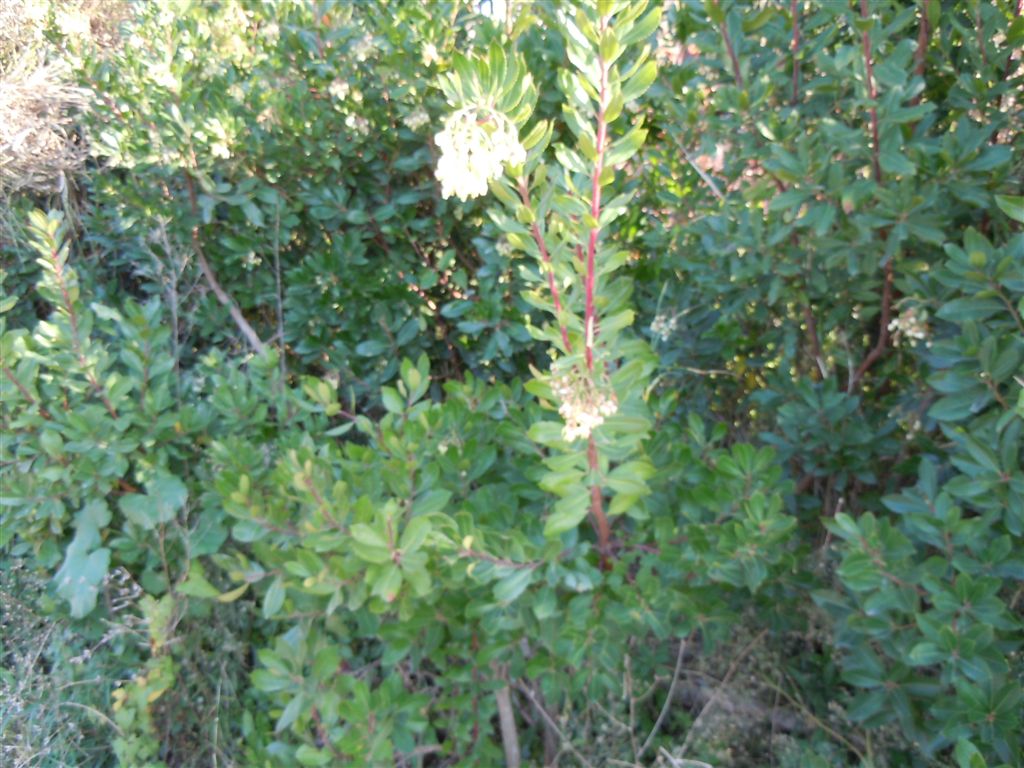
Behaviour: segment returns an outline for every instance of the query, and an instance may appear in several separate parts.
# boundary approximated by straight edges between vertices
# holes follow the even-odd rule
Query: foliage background
[[[530,381],[552,361],[537,267],[517,242],[514,218],[491,197],[465,204],[440,198],[432,137],[448,109],[439,76],[457,72],[455,52],[486,54],[493,41],[518,50],[536,85],[535,119],[552,120],[554,145],[580,146],[563,108],[569,64],[562,5],[492,4],[174,3],[139,6],[117,27],[105,6],[56,4],[2,48],[7,109],[16,70],[60,67],[59,91],[86,89],[57,119],[66,142],[33,184],[4,188],[2,338],[3,749],[18,765],[325,765],[494,765],[506,760],[499,710],[511,702],[526,764],[892,765],[1020,765],[1020,758],[1024,376],[1020,3],[1006,2],[667,2],[649,38],[660,69],[650,91],[625,106],[623,124],[646,123],[647,141],[614,182],[634,196],[607,238],[627,255],[613,284],[637,312],[630,339],[651,344],[651,384],[637,385],[652,426],[638,463],[615,479],[650,491],[614,522],[616,555],[608,572],[585,524],[554,539],[543,532],[554,509],[549,449],[533,440],[551,412]]]

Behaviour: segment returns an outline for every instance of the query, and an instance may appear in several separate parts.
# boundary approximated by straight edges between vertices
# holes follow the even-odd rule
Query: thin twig
[[[58,706],[66,706],[78,708],[88,712],[105,722],[117,732],[119,736],[123,737],[124,733],[117,724],[105,714],[96,708],[78,702],[70,701],[63,701],[58,703]]]
[[[641,758],[650,745],[660,729],[671,707],[680,675],[681,670],[687,644],[687,636],[680,640],[675,667],[668,692],[658,717],[645,741],[636,754],[637,762]]]
[[[537,246],[548,277],[549,290],[552,296],[556,318],[566,353],[571,354],[572,348],[566,327],[563,321],[561,297],[555,278],[553,262],[538,224],[535,220],[532,226],[531,232]],[[520,198],[525,206],[530,207],[529,190],[525,179],[521,177],[518,181],[518,190]]]
[[[765,677],[758,675],[762,683],[773,690],[777,694],[785,698],[790,704],[798,709],[802,715],[823,731],[857,755],[861,762],[865,763],[865,756],[852,742],[833,729],[820,719],[801,702],[787,692],[784,688]]]
[[[280,372],[282,379],[282,387],[287,377],[287,371],[285,342],[283,297],[280,258],[280,200],[275,193],[275,228],[273,248],[276,290],[277,312],[277,334],[281,349],[279,361]]]
[[[680,142],[679,146],[684,158],[701,178],[708,186],[712,192],[720,201],[725,202],[725,197],[715,182],[713,178],[697,165],[685,148]]]
[[[4,364],[3,371],[5,375],[14,385],[19,391],[28,404],[36,406],[39,413],[44,419],[53,421],[53,417],[50,413],[41,403],[37,401],[27,389],[17,378],[13,371]]]
[[[517,681],[516,686],[530,701],[546,723],[558,736],[562,745],[575,755],[585,768],[595,768],[585,757],[571,742],[560,729],[555,721],[541,705],[533,691],[521,681]]]
[[[675,757],[663,747],[658,751],[671,765],[674,768],[714,768],[711,765],[702,761]]]
[[[265,350],[265,344],[243,315],[239,307],[223,288],[207,260],[201,244],[201,239],[199,235],[199,219],[198,202],[191,173],[186,172],[185,177],[192,213],[196,220],[191,232],[193,248],[200,268],[207,283],[220,303],[227,308],[236,325],[256,352],[262,354]]]

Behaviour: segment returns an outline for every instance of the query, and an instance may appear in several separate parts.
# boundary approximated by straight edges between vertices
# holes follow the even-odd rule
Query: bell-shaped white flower
[[[490,181],[501,177],[505,163],[516,165],[525,162],[526,152],[519,140],[515,125],[502,113],[470,105],[455,112],[447,119],[443,130],[435,136],[435,142],[441,153],[435,173],[442,186],[442,196],[447,199],[453,195],[464,201],[485,195]]]

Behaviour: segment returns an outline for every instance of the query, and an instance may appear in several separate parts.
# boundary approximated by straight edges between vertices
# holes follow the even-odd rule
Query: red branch
[[[851,394],[859,384],[867,371],[885,352],[889,338],[889,327],[892,311],[894,268],[893,264],[895,256],[892,256],[885,265],[877,341],[850,378],[849,389]],[[879,157],[880,150],[878,121],[876,105],[877,93],[873,71],[872,52],[869,34],[866,28],[862,34],[862,40],[868,90],[872,104],[869,110],[871,120],[872,142],[872,161],[873,175],[876,183],[882,184],[882,176]],[[867,0],[860,0],[860,17],[866,20],[869,16]]]
[[[40,415],[45,419],[52,420],[52,416],[44,406],[36,400],[22,383],[17,378],[12,370],[4,364],[3,371],[5,375],[19,391],[24,399],[31,405],[35,405]]]
[[[922,77],[925,72],[926,64],[925,60],[931,32],[928,19],[929,13],[930,0],[923,0],[921,12],[921,19],[919,27],[917,50],[915,52],[915,74]],[[920,96],[915,97],[915,103],[919,100]]]
[[[726,49],[730,59],[735,80],[741,89],[745,89],[745,84],[742,75],[738,59],[729,34],[725,20],[723,19],[720,30]],[[718,0],[715,0],[716,9],[719,5]]]
[[[73,301],[68,288],[58,250],[51,249],[50,256],[54,270],[54,274],[60,290],[62,305],[68,316],[71,328],[71,341],[77,360],[93,391],[100,399],[111,418],[118,419],[118,414],[116,410],[86,359],[81,343],[78,320]]]
[[[537,222],[535,221],[532,226],[532,235],[539,249],[542,261],[546,268],[549,288],[552,296],[557,320],[562,339],[566,352],[571,355],[572,349],[567,330],[562,318],[562,305],[559,292],[555,278],[553,263]],[[530,206],[529,194],[525,179],[520,179],[518,185],[519,194],[524,205]]]
[[[879,158],[880,148],[879,129],[876,103],[877,97],[877,91],[873,71],[873,65],[872,52],[869,32],[866,28],[862,33],[862,44],[865,63],[868,94],[872,103],[869,109],[871,121],[872,145],[872,166],[875,183],[881,183],[882,177]],[[860,12],[862,19],[867,19],[869,15],[867,0],[860,0]]]
[[[598,62],[600,76],[596,131],[596,156],[592,180],[591,213],[595,224],[590,230],[587,247],[585,298],[585,359],[588,371],[593,374],[593,348],[597,321],[594,298],[596,278],[596,253],[600,230],[601,196],[601,181],[607,138],[606,104],[608,85],[608,70],[606,61],[599,51]],[[610,540],[609,524],[602,505],[602,491],[598,479],[599,465],[596,441],[591,436],[588,447],[588,463],[591,475],[591,518],[597,532],[603,568],[607,569]],[[607,17],[601,17],[600,31],[603,36],[607,23]]]
[[[885,351],[889,338],[889,327],[891,319],[893,284],[894,275],[893,270],[893,258],[890,258],[885,267],[878,338],[875,345],[866,356],[851,379],[849,389],[851,393],[856,388],[869,368],[878,360]]]
[[[791,0],[792,34],[792,88],[791,105],[795,106],[798,102],[799,90],[799,76],[800,70],[798,58],[799,57],[800,39],[799,14],[798,0]]]

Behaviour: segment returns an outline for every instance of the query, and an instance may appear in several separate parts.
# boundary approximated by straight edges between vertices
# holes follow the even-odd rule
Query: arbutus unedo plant
[[[530,437],[550,451],[541,487],[559,497],[545,523],[545,535],[553,538],[574,530],[589,515],[603,567],[607,569],[614,550],[611,519],[624,514],[642,517],[646,482],[654,469],[641,448],[651,426],[643,397],[655,360],[647,344],[628,331],[633,321],[630,281],[615,272],[630,258],[629,243],[616,235],[615,223],[631,203],[633,192],[616,190],[616,171],[632,158],[644,142],[643,114],[631,109],[657,76],[648,40],[660,23],[661,8],[647,9],[646,3],[603,2],[562,7],[555,14],[571,67],[560,70],[557,81],[563,97],[562,120],[575,144],[552,143],[553,128],[549,120],[528,124],[537,94],[520,58],[493,44],[487,57],[472,61],[458,56],[442,88],[455,111],[437,141],[444,151],[436,172],[443,185],[463,197],[479,195],[487,182],[506,210],[490,210],[491,217],[509,243],[530,261],[519,266],[533,286],[524,297],[549,316],[550,322],[529,332],[552,347],[550,371],[537,371],[526,389],[556,408],[563,423],[546,420],[531,425]],[[461,178],[475,181],[462,193],[452,185]],[[510,138],[510,127],[520,126],[525,138]]]

